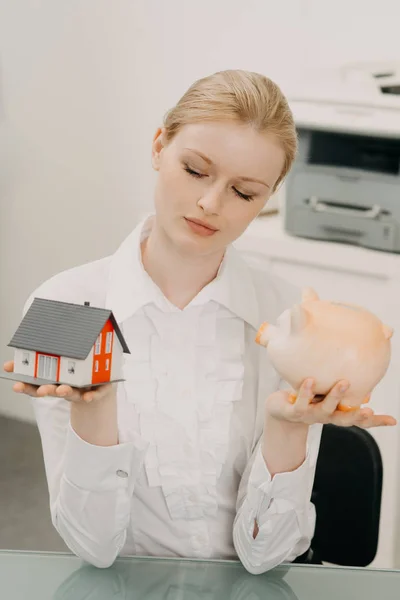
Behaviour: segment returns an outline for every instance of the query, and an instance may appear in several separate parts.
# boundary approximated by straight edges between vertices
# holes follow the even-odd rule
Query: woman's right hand
[[[75,388],[65,384],[58,385],[48,384],[37,386],[21,382],[16,382],[13,387],[13,390],[18,393],[22,393],[32,397],[36,397],[53,396],[61,398],[74,403],[79,402],[89,403],[93,401],[101,400],[114,393],[112,384],[106,384],[99,386],[94,389],[89,387],[81,389]],[[10,373],[14,371],[14,361],[9,361],[3,364],[4,371]]]

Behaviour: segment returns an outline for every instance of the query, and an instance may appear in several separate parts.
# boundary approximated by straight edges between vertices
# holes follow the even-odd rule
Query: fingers
[[[37,391],[37,395],[38,397],[49,396],[55,396],[56,394],[57,386],[52,384],[46,384],[38,387]]]
[[[59,386],[58,385],[55,396],[63,398],[71,402],[82,402],[89,403],[95,400],[100,400],[104,396],[106,392],[101,389],[108,386],[100,386],[95,390],[86,388],[82,389],[76,388],[63,384]]]
[[[21,382],[18,382],[13,385],[13,391],[31,396],[36,397],[36,392],[38,388],[37,386],[29,385],[30,384],[25,384]]]
[[[18,382],[13,385],[13,390],[18,393],[26,394],[26,395],[39,398],[48,396],[59,397],[65,397],[65,399],[72,401],[79,399],[79,391],[72,388],[66,385],[57,386],[52,384],[48,384],[37,386],[20,382]]]
[[[367,417],[367,419],[359,426],[363,428],[369,428],[383,426],[393,426],[397,424],[397,422],[395,418],[389,415],[378,415],[372,414],[371,416]]]
[[[344,427],[356,426],[363,427],[371,416],[358,408],[351,411],[345,412],[336,411],[331,417],[330,421],[332,424]]]
[[[18,393],[22,393],[34,397],[55,396],[56,392],[57,386],[53,385],[48,385],[36,386],[28,384],[22,382],[18,382],[13,385],[13,390]]]
[[[333,415],[331,422],[336,425],[343,426],[357,426],[363,428],[367,428],[383,426],[393,426],[397,424],[397,422],[395,418],[389,415],[375,415],[372,409],[363,407],[352,411],[343,413],[338,411]]]
[[[97,402],[109,396],[108,395],[112,392],[113,388],[112,384],[106,384],[100,386],[94,390],[90,390],[82,394],[82,399],[86,402],[91,402],[95,401]]]
[[[393,426],[397,424],[396,419],[389,415],[375,415],[372,409],[362,406],[346,411],[338,410],[350,386],[348,380],[341,380],[333,387],[321,402],[315,402],[314,385],[314,380],[310,378],[304,381],[298,393],[297,397],[293,394],[288,395],[289,402],[286,409],[287,416],[309,423],[331,423],[340,426],[357,426],[363,428],[369,428],[383,426]],[[369,396],[364,401],[368,402]]]
[[[322,402],[318,406],[322,413],[326,415],[332,415],[336,411],[339,404],[343,398],[345,394],[349,388],[349,382],[345,380],[341,380],[333,387]]]
[[[298,392],[297,397],[293,403],[296,412],[300,413],[304,413],[308,408],[314,397],[313,389],[314,385],[314,380],[311,378],[307,378],[302,384]]]
[[[14,361],[6,361],[3,366],[3,370],[10,373],[14,371]]]
[[[340,410],[340,404],[345,394],[350,387],[348,381],[344,380],[338,382],[332,389],[323,402],[320,403],[319,408],[323,410],[326,415],[330,417],[330,422],[340,426],[357,426],[362,428],[366,428],[382,426],[394,426],[398,422],[391,415],[375,415],[371,408],[361,407],[346,411]],[[369,402],[369,396],[364,401]]]
[[[79,402],[82,398],[82,394],[81,390],[65,384],[62,384],[57,387],[54,395],[60,398],[62,398],[70,402]]]
[[[13,390],[18,393],[22,393],[34,397],[44,397],[49,396],[62,398],[70,402],[76,402],[83,401],[88,403],[94,401],[99,401],[106,397],[112,392],[113,388],[112,384],[108,384],[102,385],[94,389],[87,388],[85,389],[74,388],[68,385],[64,384],[59,385],[47,384],[39,386],[35,386],[21,382],[16,382],[13,387]]]

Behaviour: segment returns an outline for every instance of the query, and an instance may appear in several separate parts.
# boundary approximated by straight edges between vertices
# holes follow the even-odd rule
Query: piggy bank
[[[373,314],[360,306],[320,300],[316,292],[311,288],[304,288],[301,303],[283,312],[277,320],[276,324],[262,323],[255,341],[266,348],[272,364],[281,377],[297,391],[304,380],[310,376],[315,382],[315,395],[326,395],[339,380],[346,379],[351,385],[337,408],[341,410],[353,410],[368,401],[372,391],[385,374],[390,363],[392,329],[383,323]]]

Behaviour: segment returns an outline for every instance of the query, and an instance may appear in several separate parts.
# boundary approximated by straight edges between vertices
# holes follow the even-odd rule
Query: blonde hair
[[[165,116],[164,124],[167,143],[177,134],[180,128],[187,124],[204,121],[234,120],[250,124],[260,132],[274,135],[281,145],[285,153],[285,163],[281,174],[274,188],[274,192],[284,179],[289,171],[296,156],[297,150],[297,136],[293,116],[287,101],[277,84],[267,77],[258,73],[240,70],[225,70],[195,81],[178,102]]]

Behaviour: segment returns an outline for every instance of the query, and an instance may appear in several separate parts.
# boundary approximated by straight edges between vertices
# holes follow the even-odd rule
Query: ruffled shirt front
[[[119,445],[112,447],[93,446],[80,439],[69,424],[69,403],[57,398],[32,399],[42,440],[53,523],[72,551],[97,566],[108,566],[120,554],[130,554],[203,558],[240,558],[247,569],[255,573],[265,571],[286,560],[292,560],[309,547],[315,524],[315,511],[310,499],[321,432],[320,425],[310,427],[306,460],[295,472],[277,474],[272,480],[261,453],[264,405],[267,396],[284,384],[269,363],[266,351],[254,342],[258,326],[265,320],[274,322],[281,312],[298,300],[298,292],[285,282],[254,268],[233,246],[228,249],[216,278],[199,293],[183,311],[169,302],[144,270],[141,260],[140,243],[148,234],[152,219],[145,219],[127,238],[113,256],[66,271],[52,278],[33,293],[25,306],[25,312],[35,296],[80,303],[89,300],[92,305],[112,309],[131,351],[123,357],[123,380],[117,386]],[[260,526],[257,538],[253,539],[254,520]]]

